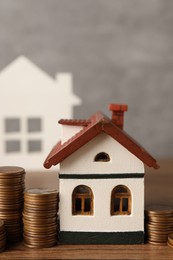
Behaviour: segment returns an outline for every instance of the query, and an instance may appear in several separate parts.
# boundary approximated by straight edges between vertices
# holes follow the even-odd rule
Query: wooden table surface
[[[7,259],[9,260],[14,259],[124,259],[128,260],[133,259],[139,259],[166,260],[173,259],[173,248],[166,246],[156,246],[148,244],[140,245],[58,245],[54,247],[46,249],[30,249],[24,246],[22,241],[21,243],[14,245],[9,245],[5,252],[0,253],[0,260]],[[145,178],[145,205],[154,204],[160,204],[169,205],[173,206],[173,159],[171,160],[162,160],[159,162],[162,167],[158,170],[154,170],[147,168]]]

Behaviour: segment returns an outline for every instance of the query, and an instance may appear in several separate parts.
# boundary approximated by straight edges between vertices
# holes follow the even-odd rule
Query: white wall
[[[61,231],[100,231],[104,232],[133,231],[144,231],[144,179],[142,178],[136,179],[110,179],[84,180],[60,179],[60,227]],[[72,216],[72,193],[74,188],[79,185],[87,185],[92,189],[94,197],[94,212],[93,216]],[[127,216],[111,216],[110,213],[111,197],[111,193],[114,187],[121,184],[126,186],[130,189],[132,197],[132,208],[131,215]]]
[[[70,173],[74,174],[78,173],[82,174],[93,173],[144,173],[144,166],[142,162],[119,143],[111,137],[104,133],[99,135],[75,152],[61,163],[60,168],[61,173]],[[101,152],[105,152],[109,154],[111,161],[109,162],[94,162],[95,155]]]
[[[105,232],[120,231],[143,231],[144,229],[143,225],[144,221],[144,178],[137,178],[133,179],[127,178],[123,179],[85,179],[81,180],[77,179],[60,179],[60,229],[63,231],[101,231]],[[92,140],[62,162],[60,168],[60,172],[64,174],[95,174],[100,173],[104,174],[115,173],[144,173],[144,166],[142,162],[116,141],[114,139],[103,133]],[[92,189],[94,196],[94,212],[93,216],[72,216],[72,192],[77,185],[87,185]],[[113,188],[118,185],[125,185],[130,189],[132,197],[132,211],[130,216],[110,216],[111,194]],[[95,155],[101,152],[107,152],[112,160],[109,162],[94,162]]]

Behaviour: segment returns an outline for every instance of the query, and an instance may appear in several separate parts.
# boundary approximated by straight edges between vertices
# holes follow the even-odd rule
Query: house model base
[[[128,232],[65,232],[61,231],[59,235],[59,242],[62,244],[144,244],[144,231]]]
[[[130,137],[123,129],[124,112],[128,110],[126,105],[120,105],[112,104],[108,107],[112,112],[112,118],[110,119],[99,111],[86,120],[59,120],[62,127],[62,136],[61,141],[56,144],[44,162],[44,167],[49,168],[53,165],[60,163],[59,185],[60,203],[60,225],[59,242],[65,244],[139,244],[144,243],[144,164],[155,169],[159,167],[155,159],[141,146]]]

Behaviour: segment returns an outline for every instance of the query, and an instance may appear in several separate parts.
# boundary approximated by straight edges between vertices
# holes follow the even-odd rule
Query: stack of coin
[[[149,206],[145,211],[145,221],[146,235],[146,239],[150,244],[161,245],[165,245],[167,244],[168,236],[172,231],[173,233],[173,208],[168,206],[154,205],[153,206]]]
[[[23,214],[24,232],[23,237],[24,235],[24,244],[29,247],[34,248],[42,248],[49,247],[53,246],[57,244],[57,223],[58,201],[58,194],[56,190],[42,189],[30,189],[25,191],[24,196],[24,209]]]
[[[167,244],[171,247],[173,248],[173,233],[170,233],[168,237],[168,239]]]
[[[17,242],[21,240],[23,235],[23,228],[22,217],[23,205],[24,183],[25,175],[25,171],[23,168],[19,167],[7,166],[3,166],[5,167],[0,167],[0,220],[4,220],[7,236],[7,241],[10,242]]]
[[[6,246],[6,234],[4,221],[0,220],[0,252],[3,252],[5,250]]]

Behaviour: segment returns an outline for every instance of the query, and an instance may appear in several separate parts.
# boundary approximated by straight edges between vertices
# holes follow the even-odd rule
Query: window
[[[130,215],[131,213],[131,193],[129,189],[126,186],[122,185],[118,185],[112,190],[111,199],[111,215]]]
[[[14,117],[7,117],[3,119],[4,129],[4,151],[6,154],[15,153],[37,153],[42,152],[44,143],[43,140],[43,131],[42,133],[43,127],[43,122],[41,117],[30,117],[26,118]]]
[[[88,187],[84,185],[80,185],[75,188],[72,194],[72,214],[75,215],[92,215],[93,213],[93,195],[92,190]]]
[[[27,126],[28,136],[28,138],[31,133],[33,137],[33,134],[37,134],[35,135],[35,137],[39,135],[36,135],[41,133],[42,129],[42,122],[41,118],[36,118],[32,117],[34,118],[28,118],[27,122]],[[42,141],[39,139],[35,140],[35,139],[31,140],[28,140],[27,147],[28,152],[30,153],[37,152],[41,152],[42,150]]]
[[[9,140],[5,142],[5,151],[6,153],[19,152],[21,151],[21,146],[19,145],[21,145],[19,140]]]
[[[108,154],[104,152],[101,152],[97,154],[94,159],[95,162],[106,162],[110,161],[110,158]]]
[[[8,153],[13,153],[20,152],[21,150],[21,144],[19,136],[21,129],[21,123],[19,118],[5,118],[4,123],[4,129],[6,136],[5,145],[4,150],[5,148],[5,153],[10,154]]]
[[[42,128],[41,130],[41,119],[39,118],[28,118],[27,125],[27,129],[29,133],[34,132],[41,132]]]
[[[12,133],[19,132],[20,130],[20,119],[18,118],[6,118],[5,121],[5,133]]]
[[[42,148],[41,140],[29,140],[28,143],[28,152],[39,152],[43,149]]]

